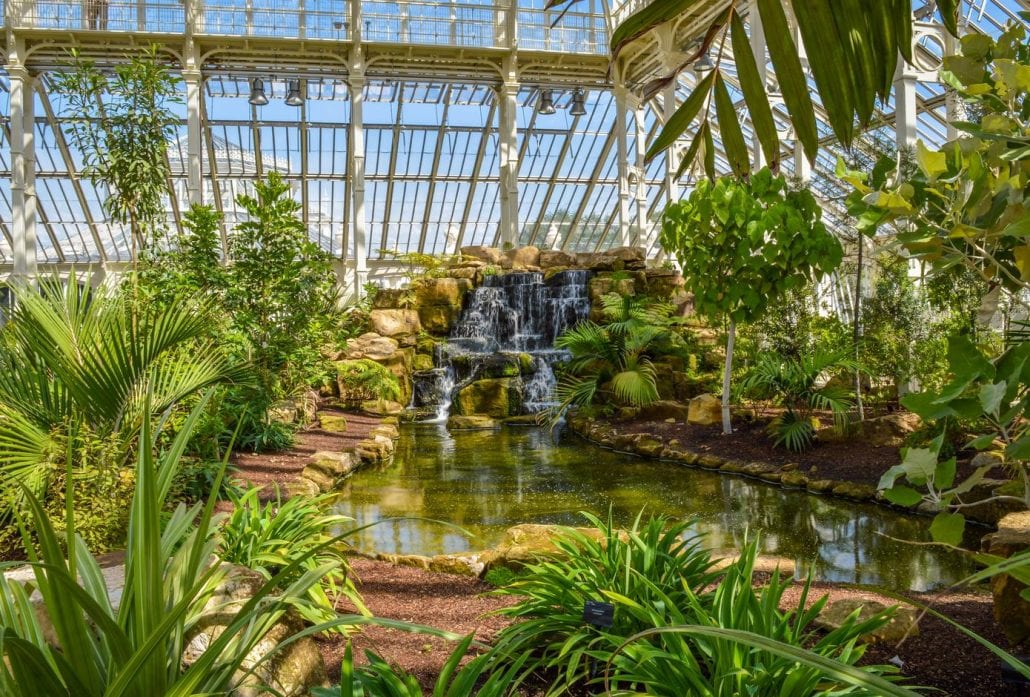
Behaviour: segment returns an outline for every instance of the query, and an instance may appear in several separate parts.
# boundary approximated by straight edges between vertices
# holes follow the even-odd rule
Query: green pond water
[[[929,518],[903,515],[886,508],[785,489],[759,481],[635,457],[599,448],[571,436],[554,445],[545,429],[526,428],[448,433],[441,423],[404,425],[393,463],[381,469],[361,471],[347,481],[337,509],[360,524],[378,522],[355,541],[365,551],[427,555],[482,550],[497,542],[506,528],[517,523],[585,524],[579,512],[588,511],[605,517],[610,508],[617,524],[628,525],[641,509],[682,519],[695,519],[708,547],[718,550],[739,549],[746,535],[759,534],[763,551],[800,562],[798,569],[812,568],[817,579],[887,586],[893,589],[926,590],[955,582],[971,571],[963,556],[937,548],[905,543],[928,540]],[[971,530],[968,543],[974,546],[982,530]],[[460,526],[466,533],[433,520]]]

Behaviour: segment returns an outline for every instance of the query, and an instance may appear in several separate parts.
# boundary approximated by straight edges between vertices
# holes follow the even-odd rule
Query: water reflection
[[[763,551],[793,559],[802,567],[812,566],[818,579],[880,585],[895,589],[926,590],[957,581],[971,570],[964,558],[940,549],[906,544],[900,540],[927,541],[929,519],[903,516],[882,507],[854,503],[783,489],[765,483],[616,454],[575,440],[555,446],[543,430],[530,428],[450,434],[438,424],[420,424],[404,427],[393,465],[377,471],[360,472],[348,481],[337,507],[360,524],[382,521],[361,536],[359,547],[391,553],[432,555],[482,549],[496,542],[505,528],[516,523],[582,524],[581,510],[603,515],[611,508],[618,524],[629,524],[641,509],[680,518],[696,518],[712,549],[739,549],[747,535],[760,534]],[[444,525],[423,520],[388,520],[410,515],[451,524]]]

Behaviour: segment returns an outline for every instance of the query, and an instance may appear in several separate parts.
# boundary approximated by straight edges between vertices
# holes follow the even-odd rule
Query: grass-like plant
[[[782,598],[791,581],[774,573],[767,584],[756,590],[753,584],[754,564],[758,554],[757,540],[746,545],[738,561],[728,566],[716,588],[688,596],[688,602],[659,612],[632,599],[616,599],[617,607],[627,605],[630,612],[654,615],[654,626],[631,637],[610,656],[606,668],[606,690],[616,695],[637,694],[642,685],[649,694],[709,697],[743,695],[913,695],[881,676],[898,672],[893,666],[852,667],[864,654],[865,646],[859,638],[883,626],[891,617],[888,610],[859,622],[857,609],[839,628],[820,634],[813,631],[813,624],[829,598],[824,595],[809,606],[810,578],[794,608],[781,610]]]
[[[462,667],[461,662],[469,653],[475,635],[468,635],[460,641],[444,665],[430,693],[432,697],[504,697],[510,694],[525,658],[515,662],[502,670],[493,670],[494,665],[489,654],[477,656]],[[341,683],[337,688],[316,688],[313,692],[313,697],[425,697],[425,692],[414,676],[392,665],[371,650],[365,652],[369,664],[358,667],[354,666],[351,646],[348,644],[341,667]]]
[[[32,589],[0,577],[0,694],[18,697],[61,695],[80,697],[134,696],[186,697],[198,694],[224,694],[232,689],[243,661],[290,608],[305,601],[309,590],[338,567],[334,561],[304,571],[303,564],[323,550],[316,547],[297,557],[270,579],[228,620],[226,629],[211,641],[202,655],[188,667],[181,661],[187,636],[224,573],[214,553],[220,543],[217,525],[212,519],[216,496],[191,507],[180,504],[167,520],[161,511],[187,443],[208,398],[199,401],[169,447],[158,457],[150,419],[142,420],[136,464],[137,474],[131,506],[124,586],[116,607],[110,598],[99,564],[73,529],[71,488],[67,500],[68,524],[63,546],[39,501],[27,489],[24,494],[30,513],[19,516],[29,560],[57,645],[52,645],[30,600]],[[365,622],[364,616],[338,617],[333,624]],[[148,395],[142,403],[144,413],[150,413],[153,403]]]
[[[700,546],[700,539],[690,535],[691,523],[673,523],[662,516],[636,522],[629,530],[620,531],[609,521],[583,514],[599,532],[596,537],[568,528],[554,540],[563,558],[533,564],[517,580],[491,593],[518,599],[515,605],[498,612],[515,622],[500,632],[492,654],[500,667],[523,661],[518,680],[527,680],[532,674],[546,674],[553,678],[552,692],[556,694],[588,682],[599,661],[603,663],[625,638],[641,630],[670,623],[678,606],[688,606],[690,599],[715,580],[710,554]],[[584,621],[583,614],[586,601],[616,602],[613,626],[608,630],[597,629]],[[643,615],[637,608],[647,608]]]
[[[854,406],[851,390],[827,382],[827,376],[855,370],[856,362],[838,353],[816,351],[798,358],[791,358],[774,355],[765,355],[760,357],[741,385],[743,392],[757,398],[770,400],[784,408],[784,412],[770,423],[769,428],[775,439],[775,445],[781,445],[798,453],[811,447],[815,433],[814,415],[816,411],[830,411],[836,428],[842,430],[847,427],[849,410]]]
[[[259,488],[252,488],[240,496],[229,494],[235,507],[221,528],[221,542],[217,554],[223,560],[250,568],[268,579],[276,578],[280,588],[284,588],[307,572],[327,566],[331,567],[316,584],[309,588],[304,601],[296,606],[300,615],[312,624],[319,624],[333,620],[337,615],[335,608],[337,601],[343,596],[363,612],[367,611],[349,576],[349,567],[339,547],[325,546],[332,539],[334,530],[351,521],[347,517],[331,513],[332,495],[283,499],[277,494],[274,500],[261,504]],[[301,563],[292,574],[280,573],[298,559]]]

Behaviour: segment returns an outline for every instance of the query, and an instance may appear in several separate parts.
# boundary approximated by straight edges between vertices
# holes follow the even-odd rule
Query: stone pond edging
[[[769,463],[727,459],[716,455],[697,453],[686,448],[674,439],[667,443],[655,435],[644,433],[621,433],[609,423],[571,414],[567,421],[569,430],[584,440],[600,447],[648,458],[668,461],[721,473],[752,478],[789,489],[798,489],[848,500],[872,503],[913,515],[931,515],[937,512],[921,506],[908,508],[891,504],[873,485],[808,475],[789,465],[780,466]],[[965,517],[978,523],[992,526],[997,524],[997,519],[990,519],[967,512]]]
[[[288,486],[289,496],[307,495],[312,496],[333,491],[346,479],[359,469],[392,461],[396,443],[400,436],[397,417],[387,416],[369,431],[369,437],[359,442],[353,447],[338,451],[319,451],[313,454],[310,462]],[[323,416],[323,430],[346,431],[345,416]]]

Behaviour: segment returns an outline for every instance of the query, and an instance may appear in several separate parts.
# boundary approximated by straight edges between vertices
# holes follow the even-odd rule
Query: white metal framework
[[[637,97],[642,84],[674,67],[727,0],[698,1],[695,14],[637,41],[624,61],[610,69],[606,48],[611,27],[646,2],[589,0],[565,15],[543,10],[544,0],[295,0],[5,0],[3,17],[6,61],[0,73],[0,278],[80,265],[116,269],[129,259],[127,231],[107,221],[100,204],[104,193],[81,176],[82,160],[67,132],[62,102],[50,93],[50,74],[67,64],[69,49],[111,65],[141,46],[155,42],[183,79],[181,124],[169,150],[174,196],[168,200],[169,237],[174,237],[183,211],[192,201],[210,203],[224,213],[227,230],[238,220],[235,196],[273,168],[292,182],[312,238],[340,260],[341,277],[352,290],[372,271],[388,268],[391,252],[453,253],[462,245],[536,244],[542,247],[585,251],[624,244],[644,244],[656,255],[655,226],[666,203],[690,191],[691,177],[676,180],[674,162],[663,156],[645,166],[644,146],[694,85],[691,73],[645,104]],[[921,64],[898,73],[895,100],[882,106],[881,125],[870,137],[896,141],[940,143],[948,136],[947,116],[955,106],[933,74],[947,40],[933,22],[932,5],[916,0]],[[831,175],[838,151],[823,123],[826,147],[812,172],[803,157],[784,157],[787,171],[812,180],[833,223],[844,224],[839,202],[844,192]],[[963,7],[969,30],[995,34],[1027,6],[1026,0],[976,0]],[[256,108],[247,102],[252,78],[262,78],[270,103]],[[285,105],[289,81],[299,80],[304,99],[301,107]],[[569,108],[576,88],[585,89],[586,115],[572,115]],[[789,121],[781,108],[777,114],[786,151],[794,147]],[[541,90],[550,90],[556,109],[552,115],[537,110]],[[752,49],[766,63],[761,28],[752,24]],[[732,55],[722,56],[732,86]]]

